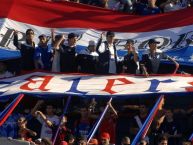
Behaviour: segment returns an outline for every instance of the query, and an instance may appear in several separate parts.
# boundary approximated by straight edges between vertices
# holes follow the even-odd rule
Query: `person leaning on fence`
[[[99,67],[98,69],[99,73],[104,74],[116,74],[117,72],[117,53],[115,43],[115,33],[111,31],[108,31],[106,34],[106,41],[104,42],[102,42],[102,37],[103,33],[101,36],[101,40],[99,41],[103,43],[99,43],[97,47],[97,50],[99,54]]]
[[[15,30],[14,33],[14,38],[13,42],[17,49],[20,50],[21,56],[21,69],[26,71],[33,70],[35,68],[34,63],[34,58],[35,44],[34,39],[33,41],[35,35],[33,30],[31,29],[27,29],[25,36],[26,38],[25,43],[20,43],[18,39],[18,31]]]
[[[150,49],[144,54],[142,55],[142,59],[140,63],[140,65],[144,75],[147,76],[150,74],[155,74],[159,73],[159,68],[161,60],[162,59],[167,59],[174,63],[176,67],[175,71],[173,72],[176,73],[177,69],[179,66],[179,64],[173,59],[164,53],[160,50],[158,50],[157,46],[160,42],[154,39],[150,39],[148,43]]]
[[[90,40],[87,48],[80,51],[78,55],[77,55],[78,71],[82,73],[96,73],[96,71],[98,60],[98,56],[99,56],[97,52],[96,51],[96,42],[92,40]]]

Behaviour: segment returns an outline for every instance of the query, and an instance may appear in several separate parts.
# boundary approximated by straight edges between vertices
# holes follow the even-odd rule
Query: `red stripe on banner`
[[[24,94],[22,94],[18,96],[18,98],[14,104],[4,117],[1,121],[0,119],[0,126],[4,123],[11,114],[12,112],[21,100],[24,96]]]
[[[43,0],[29,0],[31,1],[23,0],[0,0],[0,18],[9,18],[16,21],[22,22],[39,26],[47,27],[52,28],[91,28],[101,30],[110,30],[118,32],[145,32],[172,28],[185,26],[193,24],[193,8],[190,8],[183,10],[156,15],[147,16],[143,16],[129,15],[125,13],[122,13],[105,9],[80,4],[68,2],[47,2]]]

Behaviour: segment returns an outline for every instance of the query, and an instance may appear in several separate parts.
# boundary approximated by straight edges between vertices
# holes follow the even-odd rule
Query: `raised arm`
[[[54,44],[55,40],[54,29],[51,29],[51,39],[52,47]]]
[[[173,73],[176,74],[177,71],[179,67],[179,63],[176,63],[178,62],[173,59],[174,58],[168,57],[168,59],[174,63],[176,67]]]
[[[118,114],[114,107],[112,105],[110,100],[109,102],[106,103],[108,104],[110,108],[117,117],[118,115]]]
[[[16,30],[14,30],[13,36],[14,34],[13,42],[14,46],[18,49],[21,49],[21,47],[18,41],[18,31]]]
[[[54,42],[54,48],[57,50],[59,50],[61,42],[64,40],[65,40],[65,38],[64,33],[61,38],[57,41]]]
[[[99,54],[100,53],[99,48],[102,42],[103,38],[104,32],[102,32],[96,46],[96,50]]]
[[[46,115],[45,115],[40,111],[36,111],[35,114],[36,117],[40,116],[40,117],[46,124],[47,125],[49,126],[47,127],[52,127],[53,125],[53,123],[49,120],[47,119]]]
[[[44,102],[43,100],[39,100],[36,104],[32,109],[31,112],[32,116],[36,116],[35,112],[37,111]]]
[[[32,136],[36,136],[38,134],[36,132],[30,129],[26,128],[24,129]]]

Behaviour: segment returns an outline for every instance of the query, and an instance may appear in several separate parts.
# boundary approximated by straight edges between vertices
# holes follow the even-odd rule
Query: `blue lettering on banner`
[[[158,92],[161,90],[157,90],[158,85],[161,83],[171,83],[176,82],[176,81],[169,79],[161,81],[160,81],[156,79],[151,79],[153,80],[147,80],[151,82],[151,84],[148,90],[144,91],[147,92]]]
[[[77,87],[80,81],[81,77],[79,78],[72,79],[73,82],[70,89],[67,91],[65,92],[72,92],[70,93],[74,92],[72,93],[78,93],[84,95],[88,93],[89,92],[84,92],[77,90]]]

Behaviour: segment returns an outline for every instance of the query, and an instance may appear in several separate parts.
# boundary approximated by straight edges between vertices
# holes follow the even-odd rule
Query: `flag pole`
[[[68,98],[65,106],[63,112],[62,116],[61,116],[59,124],[55,135],[53,141],[52,145],[54,145],[56,141],[57,135],[58,137],[59,130],[61,125],[62,119],[67,112],[67,110],[71,100],[71,96],[68,96]]]
[[[153,120],[160,106],[161,105],[164,98],[164,97],[162,94],[158,99],[150,113],[146,119],[144,123],[135,137],[131,145],[136,145],[140,138],[145,138],[146,135]]]
[[[193,132],[189,139],[191,141],[193,141]]]
[[[4,123],[11,114],[13,111],[17,106],[22,99],[23,99],[24,95],[25,94],[20,94],[8,105],[0,115],[0,126]]]
[[[87,144],[88,144],[90,140],[91,140],[99,126],[101,122],[109,107],[109,104],[107,104],[105,108],[100,117],[91,130],[89,134],[91,136],[88,136]],[[112,100],[112,96],[109,101],[110,103]]]

